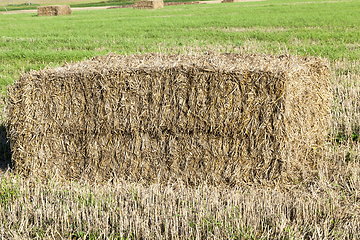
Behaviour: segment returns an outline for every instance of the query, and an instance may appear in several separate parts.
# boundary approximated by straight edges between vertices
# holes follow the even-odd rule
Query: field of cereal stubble
[[[101,185],[84,181],[64,182],[56,178],[39,181],[35,176],[25,179],[15,175],[9,170],[1,177],[0,200],[1,235],[6,238],[42,238],[57,239],[63,238],[82,239],[170,239],[174,238],[185,239],[270,239],[359,239],[360,214],[360,145],[356,134],[360,118],[360,95],[359,74],[352,73],[347,69],[352,68],[359,70],[357,62],[335,61],[332,65],[333,92],[336,99],[333,104],[332,121],[327,148],[322,151],[322,156],[313,172],[305,173],[308,177],[300,182],[279,185],[275,183],[249,183],[234,187],[201,185],[189,187],[182,183],[156,184],[127,182],[117,179]]]

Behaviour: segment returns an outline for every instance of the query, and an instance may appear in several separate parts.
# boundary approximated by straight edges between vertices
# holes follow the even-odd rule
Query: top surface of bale
[[[258,55],[241,55],[235,54],[205,55],[160,55],[156,54],[138,55],[131,55],[127,56],[121,55],[110,55],[106,56],[96,57],[90,60],[73,64],[69,64],[65,66],[53,69],[43,70],[49,73],[55,73],[60,75],[65,74],[70,74],[73,72],[105,72],[111,69],[131,71],[138,70],[149,70],[154,71],[163,70],[180,66],[186,68],[196,68],[200,70],[229,73],[245,71],[262,72],[270,72],[276,75],[280,75],[284,74],[290,76],[297,72],[302,72],[313,68],[313,66],[319,64],[320,70],[324,67],[325,61],[321,59],[312,57],[300,57],[284,55],[280,56]]]

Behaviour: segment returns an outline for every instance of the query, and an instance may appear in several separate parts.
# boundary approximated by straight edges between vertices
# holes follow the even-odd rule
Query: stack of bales
[[[53,5],[51,6],[41,6],[37,8],[38,17],[39,16],[50,16],[67,15],[71,15],[72,13],[72,11],[69,5]]]
[[[171,179],[180,179],[194,183],[200,181],[234,183],[241,181],[296,177],[303,167],[311,167],[313,159],[309,155],[310,150],[323,144],[329,122],[330,87],[328,78],[329,70],[322,59],[289,56],[245,55],[227,54],[198,56],[149,54],[128,56],[109,55],[74,64],[68,64],[58,68],[32,72],[21,77],[8,89],[8,131],[11,142],[12,158],[16,171],[26,174],[31,173],[43,175],[58,173],[67,178],[78,178],[85,176],[94,179],[106,179],[116,176],[128,179],[155,181],[167,181]]]
[[[136,9],[159,9],[164,7],[164,4],[162,0],[156,0],[154,1],[146,0],[144,1],[135,1],[134,4],[133,8]]]

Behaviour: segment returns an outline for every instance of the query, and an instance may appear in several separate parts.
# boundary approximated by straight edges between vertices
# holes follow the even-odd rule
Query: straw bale
[[[37,9],[38,16],[50,16],[67,15],[71,15],[72,13],[72,11],[69,5],[53,5],[49,6],[39,6]]]
[[[323,59],[291,56],[246,55],[228,54],[196,56],[188,55],[162,55],[156,54],[121,56],[111,54],[78,63],[65,65],[59,68],[34,71],[19,78],[8,90],[8,131],[11,144],[12,160],[17,172],[27,174],[32,172],[43,176],[57,172],[66,178],[78,178],[84,176],[94,179],[108,179],[115,176],[131,179],[153,181],[167,181],[171,179],[180,179],[193,183],[205,180],[212,183],[236,183],[240,181],[255,181],[298,178],[302,168],[315,164],[309,154],[313,148],[320,148],[326,139],[329,122],[330,86],[328,77],[329,71],[326,63]]]
[[[158,1],[135,1],[133,7],[135,9],[159,9],[164,7],[164,4],[162,0],[160,1],[156,0]]]

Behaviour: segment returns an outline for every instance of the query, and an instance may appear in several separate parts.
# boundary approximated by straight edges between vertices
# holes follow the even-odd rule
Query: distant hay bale
[[[133,8],[136,9],[159,9],[164,7],[164,4],[162,0],[160,1],[135,1],[134,4]]]
[[[66,178],[78,178],[85,176],[91,179],[108,179],[115,176],[136,180],[163,181],[178,179],[193,183],[205,180],[214,184],[244,181],[272,180],[281,177],[285,179],[298,178],[302,168],[312,167],[313,160],[310,156],[311,149],[321,147],[326,138],[330,111],[329,106],[331,97],[328,67],[322,59],[290,56],[244,55],[230,54],[197,56],[148,54],[127,56],[109,55],[74,64],[67,64],[59,68],[34,71],[19,78],[8,90],[8,118],[7,123],[12,153],[12,161],[17,172],[27,174],[32,172],[43,176],[57,172]]]
[[[247,0],[222,0],[222,3],[226,3],[237,2],[244,2]]]
[[[50,16],[67,15],[71,15],[72,13],[72,11],[69,5],[54,5],[50,6],[39,6],[37,9],[38,16]]]

